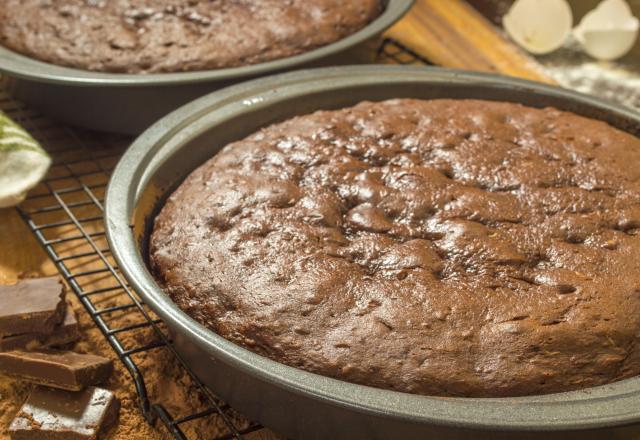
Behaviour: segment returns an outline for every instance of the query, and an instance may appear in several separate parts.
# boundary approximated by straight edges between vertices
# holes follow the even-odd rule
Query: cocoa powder
[[[128,371],[118,359],[109,344],[74,295],[69,295],[73,308],[77,315],[82,337],[80,341],[70,346],[75,352],[96,354],[112,358],[115,362],[115,370],[108,382],[103,386],[116,394],[121,403],[119,420],[115,427],[105,436],[105,440],[168,440],[172,438],[159,421],[154,428],[145,420],[140,409],[134,383]],[[167,348],[161,347],[134,355],[133,358],[144,376],[147,389],[152,402],[162,403],[170,414],[175,417],[182,417],[207,408],[207,403],[190,377]],[[31,385],[0,375],[0,440],[9,440],[7,429],[11,421],[30,392]],[[228,433],[221,416],[213,415],[205,418],[186,423],[181,427],[189,439],[214,439]],[[140,347],[156,341],[157,337],[152,329],[144,329],[121,333],[118,337],[125,347]],[[117,326],[140,321],[140,314],[134,311],[117,317]],[[272,439],[278,437],[264,429],[248,436],[249,439]],[[230,416],[237,428],[242,429],[248,426],[248,422],[231,413]],[[122,303],[127,298],[122,295],[113,298],[110,304]]]

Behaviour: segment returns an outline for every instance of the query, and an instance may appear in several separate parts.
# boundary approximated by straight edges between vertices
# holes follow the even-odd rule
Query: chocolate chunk
[[[103,357],[87,354],[80,354],[68,351],[43,350],[35,352],[15,351],[0,353],[0,372],[15,377],[39,384],[67,390],[78,391],[89,385],[94,385],[105,381],[110,375],[113,369],[113,364],[111,360]]]
[[[29,279],[23,280],[14,285],[0,286],[0,336],[17,335],[27,333],[50,333],[63,320],[66,308],[64,287],[57,277],[47,277],[49,278]]]
[[[117,419],[120,405],[114,394],[107,390],[99,388],[91,387],[79,392],[73,392],[56,390],[38,386],[30,395],[9,427],[9,431],[12,440],[34,440],[38,439],[57,440],[94,440],[109,429]]]
[[[53,347],[62,346],[77,341],[80,336],[78,325],[74,312],[68,307],[63,322],[56,326],[51,334],[30,333],[26,333],[18,335],[0,337],[0,351],[5,351],[21,349],[26,349],[30,350]]]

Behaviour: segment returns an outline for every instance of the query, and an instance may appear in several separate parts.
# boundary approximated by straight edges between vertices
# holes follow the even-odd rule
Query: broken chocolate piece
[[[31,352],[16,350],[0,354],[0,373],[15,377],[38,384],[67,390],[78,391],[89,385],[94,385],[105,381],[110,375],[113,369],[113,364],[111,360],[103,357],[87,354],[79,354],[74,352],[47,350]]]
[[[63,322],[56,326],[51,334],[28,333],[10,336],[0,337],[0,351],[5,351],[21,349],[33,350],[37,349],[61,346],[77,341],[80,337],[78,325],[74,312],[68,307]]]
[[[119,409],[119,403],[114,394],[105,389],[90,387],[80,392],[73,392],[56,390],[38,386],[30,395],[9,427],[9,431],[12,440],[34,440],[38,439],[57,440],[95,440],[111,426],[117,420]]]
[[[16,284],[7,286],[0,286],[0,336],[5,336],[29,333],[49,333],[53,331],[55,326],[63,320],[66,308],[64,286],[56,276],[47,278],[27,279],[20,281]]]

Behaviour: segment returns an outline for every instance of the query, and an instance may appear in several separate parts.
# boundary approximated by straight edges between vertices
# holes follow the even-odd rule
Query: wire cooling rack
[[[13,99],[0,86],[0,109],[28,130],[52,156],[54,161],[46,180],[30,193],[28,198],[18,209],[20,214],[54,263],[111,347],[130,374],[138,395],[138,402],[144,416],[152,425],[159,421],[176,440],[203,438],[195,430],[187,428],[189,424],[199,423],[214,428],[214,439],[243,439],[246,434],[262,429],[260,425],[246,421],[215,396],[212,391],[202,384],[174,349],[165,326],[130,287],[120,272],[108,246],[103,225],[103,205],[106,187],[111,172],[131,140],[127,137],[89,132],[61,126],[52,122]],[[156,397],[149,392],[143,364],[140,360],[145,354],[165,349],[180,371],[176,374],[189,384],[188,395],[197,393],[192,410],[187,414],[173,414],[169,408],[171,402]],[[427,60],[394,40],[385,39],[377,51],[377,62],[401,64],[428,64]]]

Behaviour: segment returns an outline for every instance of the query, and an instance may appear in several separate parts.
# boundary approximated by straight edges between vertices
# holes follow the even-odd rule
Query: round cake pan
[[[19,54],[0,46],[0,72],[7,77],[7,85],[12,94],[17,98],[62,122],[91,129],[132,134],[138,134],[164,115],[184,104],[205,94],[246,79],[306,67],[348,64],[372,61],[370,54],[372,41],[403,16],[415,0],[385,0],[385,10],[380,16],[358,32],[329,45],[298,55],[250,66],[191,72],[151,74],[122,74],[94,72],[59,66],[39,61]]]
[[[113,173],[106,199],[106,227],[109,243],[120,268],[132,285],[171,329],[176,347],[201,379],[225,400],[248,416],[292,438],[308,439],[401,438],[405,439],[444,438],[535,438],[543,432],[546,438],[626,438],[640,431],[640,377],[574,392],[512,398],[448,398],[419,396],[352,384],[289,367],[255,354],[228,341],[199,324],[181,311],[156,283],[147,266],[147,243],[153,219],[166,197],[188,174],[230,142],[240,139],[269,124],[320,109],[333,109],[353,105],[361,101],[408,97],[421,98],[472,98],[517,102],[536,107],[551,106],[601,120],[636,135],[640,134],[640,114],[588,96],[536,83],[493,75],[420,67],[384,66],[352,66],[308,70],[256,80],[225,89],[196,100],[165,117],[144,133],[128,150]]]

